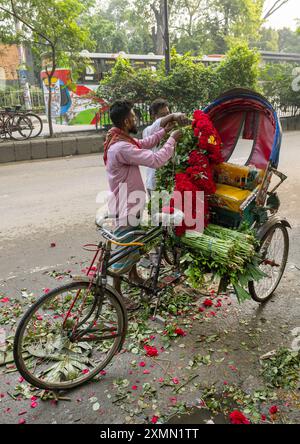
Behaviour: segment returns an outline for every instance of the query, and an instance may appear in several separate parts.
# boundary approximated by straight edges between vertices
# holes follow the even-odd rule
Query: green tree
[[[95,48],[96,52],[105,53],[109,53],[128,50],[128,40],[126,34],[119,30],[117,28],[116,24],[112,21],[102,15],[101,11],[97,11],[92,15],[88,15],[84,17],[83,22],[85,26],[89,27],[90,34],[92,39],[95,43]]]
[[[76,55],[81,49],[93,48],[89,33],[88,28],[80,23],[80,17],[84,10],[91,4],[86,0],[83,2],[79,0],[47,0],[47,6],[39,0],[0,0],[0,7],[1,19],[6,25],[0,29],[2,40],[13,42],[30,44],[39,56],[45,60],[45,69],[47,74],[49,89],[48,112],[48,117],[50,137],[53,137],[53,128],[51,112],[51,106],[52,96],[50,87],[55,69],[62,64],[68,63],[71,67],[76,59]],[[16,21],[23,25],[20,29],[15,27]]]
[[[263,92],[268,97],[275,107],[280,109],[285,112],[289,107],[292,111],[292,115],[298,115],[300,111],[300,96],[299,81],[297,82],[299,78],[299,69],[296,64],[288,63],[271,63],[273,64],[268,64],[263,68],[260,76],[262,81]]]
[[[259,64],[260,60],[260,56],[255,50],[251,50],[246,44],[238,44],[231,48],[227,54],[225,60],[220,63],[217,68],[218,74],[222,80],[223,90],[240,87],[245,88],[249,88],[254,90],[258,90]]]
[[[180,56],[173,50],[171,59],[172,69],[169,75],[165,75],[164,62],[156,73],[149,69],[133,69],[128,60],[119,58],[111,73],[99,84],[98,95],[110,102],[122,98],[126,98],[136,102],[149,102],[158,97],[163,97],[167,99],[174,110],[179,110],[189,113],[195,109],[204,106],[225,90],[236,87],[245,87],[257,89],[258,69],[259,58],[256,52],[252,51],[245,45],[240,44],[230,50],[225,59],[219,66],[212,66],[206,67],[201,63],[196,63],[194,58],[190,55]]]
[[[136,103],[142,102],[140,103],[150,102],[156,98],[159,90],[159,86],[160,78],[158,73],[149,69],[139,69],[135,70],[127,59],[119,57],[110,74],[107,75],[100,83],[97,93],[98,96],[103,98],[110,103],[117,99],[126,98]]]
[[[279,38],[278,44],[279,48],[279,51],[283,52],[300,53],[300,34],[291,30],[291,29],[287,28],[283,28],[283,29],[278,30]]]
[[[279,50],[279,33],[276,29],[262,27],[260,31],[260,37],[258,42],[252,42],[252,44],[256,46],[259,50],[278,52]]]
[[[201,63],[196,63],[190,55],[180,56],[173,52],[171,61],[172,65],[172,70],[168,76],[161,76],[159,87],[159,95],[167,98],[171,106],[175,109],[180,109],[181,111],[189,113],[198,108],[204,106],[214,97],[218,94],[220,84],[218,75],[215,69],[211,67],[206,67]]]

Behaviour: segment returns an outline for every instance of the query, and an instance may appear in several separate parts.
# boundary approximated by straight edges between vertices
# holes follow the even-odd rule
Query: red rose
[[[210,299],[206,299],[203,303],[203,304],[205,307],[209,307],[213,305],[213,303]]]
[[[158,356],[158,352],[156,348],[157,347],[150,346],[146,346],[148,345],[144,346],[144,350],[146,351],[146,355],[151,357]]]
[[[9,298],[5,297],[1,299],[0,298],[0,302],[4,303],[8,303],[9,302]]]
[[[186,228],[184,224],[181,226],[176,226],[175,228],[175,232],[176,236],[180,237],[184,235],[186,230]]]
[[[200,129],[198,128],[194,128],[194,136],[197,137],[198,137],[200,133]]]
[[[216,150],[213,152],[208,154],[209,161],[214,164],[218,164],[223,162],[224,160],[222,154],[220,150]]]
[[[179,336],[186,336],[186,332],[181,329],[182,328],[176,328],[175,333],[176,334]]]
[[[274,406],[271,406],[269,410],[269,413],[272,415],[276,414],[278,412],[278,408],[275,404]]]
[[[261,416],[261,420],[264,421],[266,421],[266,416],[262,414]]]
[[[189,157],[188,162],[190,166],[199,165],[206,165],[208,164],[208,160],[206,156],[202,153],[196,150],[194,150],[190,153]]]
[[[151,420],[151,423],[156,424],[159,418],[158,416],[153,416]]]
[[[244,415],[244,414],[237,410],[236,410],[232,412],[231,412],[229,416],[230,418],[230,422],[233,424],[250,424],[250,422]]]
[[[193,114],[194,119],[196,120],[200,119],[204,116],[207,117],[207,115],[201,110],[195,110]]]

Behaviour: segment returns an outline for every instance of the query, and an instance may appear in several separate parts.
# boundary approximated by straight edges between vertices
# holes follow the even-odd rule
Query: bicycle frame
[[[153,285],[149,287],[149,286],[142,284],[133,284],[124,276],[120,276],[108,270],[111,266],[119,261],[128,255],[139,250],[141,247],[137,246],[131,247],[121,247],[118,251],[114,252],[111,251],[111,242],[107,240],[106,251],[104,255],[104,259],[101,273],[98,277],[98,286],[101,280],[102,285],[107,283],[107,276],[114,277],[119,277],[123,281],[130,285],[130,286],[134,286],[147,291],[153,291],[155,295],[158,291],[157,284],[159,272],[159,266],[161,262],[162,254],[165,243],[167,236],[167,227],[158,226],[149,230],[147,233],[140,236],[135,239],[135,242],[140,242],[146,245],[148,244],[158,237],[162,237],[162,240],[160,244],[160,248],[159,252],[158,263],[155,268],[156,268],[154,278]]]
[[[70,335],[71,342],[89,341],[93,341],[95,338],[85,335],[91,335],[99,330],[93,326],[100,313],[103,302],[103,292],[106,286],[108,276],[113,277],[117,276],[123,281],[130,285],[150,292],[156,296],[162,289],[157,285],[158,281],[163,251],[168,234],[167,227],[158,226],[151,229],[146,233],[136,238],[134,242],[140,242],[146,245],[155,239],[161,236],[162,240],[160,244],[157,263],[154,267],[155,272],[151,281],[151,285],[137,284],[130,282],[126,277],[117,275],[108,270],[111,266],[129,254],[141,248],[140,246],[128,247],[124,247],[114,253],[111,249],[112,242],[108,239],[104,244],[102,240],[97,246],[93,244],[88,244],[83,247],[88,251],[95,251],[90,249],[90,247],[96,247],[96,251],[91,263],[85,275],[91,277],[88,291],[95,285],[95,301],[91,309],[84,319],[75,325]],[[81,291],[79,289],[64,319],[63,326],[64,328]],[[88,327],[81,331],[77,330],[93,315],[93,319]],[[115,333],[111,335],[101,337],[101,340],[111,339],[117,336]],[[96,272],[91,276],[90,275],[94,267],[97,260]],[[84,305],[87,295],[82,302],[82,306]]]

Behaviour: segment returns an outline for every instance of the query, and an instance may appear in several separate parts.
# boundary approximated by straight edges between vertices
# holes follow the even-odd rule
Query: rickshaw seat
[[[228,185],[222,184],[217,184],[217,188],[215,194],[211,196],[211,204],[220,208],[224,208],[231,211],[239,213],[240,211],[240,207],[245,200],[251,195],[252,191],[248,190],[244,190],[239,188]]]
[[[231,211],[235,213],[241,213],[241,206],[249,197],[256,188],[261,184],[264,175],[264,171],[253,166],[245,166],[228,163],[221,163],[215,167],[214,172],[217,188],[215,194],[211,196],[211,205]]]

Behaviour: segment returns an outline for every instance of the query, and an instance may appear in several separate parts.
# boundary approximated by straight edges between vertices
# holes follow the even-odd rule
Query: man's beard
[[[137,133],[138,135],[138,129],[136,125],[132,126],[132,127],[129,132],[136,135]]]

